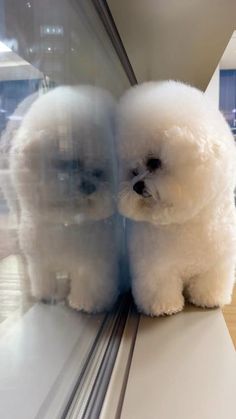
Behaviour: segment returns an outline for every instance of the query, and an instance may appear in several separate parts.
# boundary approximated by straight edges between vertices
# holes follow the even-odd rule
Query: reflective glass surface
[[[65,366],[70,353],[78,353],[77,376],[104,320],[104,314],[112,308],[123,288],[121,278],[124,250],[123,221],[116,210],[116,175],[117,169],[114,145],[116,100],[130,84],[92,2],[86,0],[2,0],[0,6],[0,351],[4,398],[1,417],[16,403],[13,409],[21,409],[25,399],[18,396],[17,382],[21,383],[22,371],[32,378],[22,381],[22,389],[27,395],[30,388],[36,394],[35,399],[41,405],[53,382],[61,374],[66,376]],[[35,373],[42,382],[45,394],[30,384]],[[34,417],[32,412],[28,415],[26,408],[24,418]],[[48,374],[43,374],[44,369],[49,364]],[[32,403],[31,408],[37,407]]]

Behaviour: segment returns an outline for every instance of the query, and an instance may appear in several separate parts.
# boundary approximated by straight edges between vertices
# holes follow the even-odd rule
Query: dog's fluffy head
[[[12,173],[22,207],[27,207],[32,211],[56,222],[77,222],[84,219],[101,219],[110,216],[114,210],[114,169],[112,135],[113,128],[112,123],[114,108],[114,104],[109,94],[100,89],[89,86],[69,87],[61,86],[39,97],[27,113],[16,136],[10,155],[10,165]]]
[[[219,194],[229,190],[232,197],[235,185],[236,155],[233,137],[228,126],[220,112],[216,108],[205,96],[201,91],[179,82],[168,81],[159,83],[151,82],[133,88],[125,94],[120,103],[118,115],[118,126],[117,145],[120,157],[120,179],[119,208],[122,214],[132,219],[147,221],[159,224],[181,223],[193,218]]]

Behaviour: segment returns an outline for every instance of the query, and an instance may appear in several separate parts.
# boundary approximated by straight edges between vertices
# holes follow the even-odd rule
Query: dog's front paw
[[[58,277],[57,276],[53,277],[48,275],[48,277],[44,276],[44,280],[38,277],[31,279],[31,294],[34,299],[42,302],[46,304],[54,304],[61,301],[65,300],[69,292],[69,282],[68,278]]]
[[[137,301],[136,299],[136,304],[139,312],[149,316],[155,317],[175,314],[183,310],[184,306],[184,298],[182,294],[180,295],[176,295],[175,298],[169,299],[165,299],[161,300],[160,298],[153,298],[153,297],[149,299],[148,298]]]
[[[70,293],[68,297],[68,303],[71,308],[89,313],[96,313],[105,312],[110,310],[114,304],[118,296],[117,279],[109,275],[102,275],[98,272],[96,273],[92,273],[91,269],[87,270],[84,269],[82,274],[74,277],[71,282],[71,288]]]
[[[188,301],[194,305],[198,307],[205,308],[215,308],[222,307],[225,305],[230,304],[231,300],[231,299],[230,295],[216,295],[208,293],[209,294],[204,295],[198,294],[200,295],[189,295],[188,293]]]
[[[170,315],[174,314],[183,310],[184,306],[184,297],[182,293],[182,285],[181,281],[175,278],[171,279],[171,274],[168,278],[167,274],[162,280],[160,276],[155,282],[147,275],[144,277],[136,278],[136,281],[133,281],[132,288],[134,299],[139,311],[146,315],[153,316],[159,316]]]
[[[222,307],[227,304],[230,304],[232,291],[235,278],[234,275],[235,271],[235,267],[231,260],[223,260],[218,261],[210,270],[204,273],[198,275],[191,279],[187,285],[185,292],[186,297],[191,303],[195,305],[203,308],[207,308]]]
[[[206,276],[200,276],[194,280],[190,281],[188,286],[184,292],[187,300],[196,306],[204,308],[211,308],[222,307],[227,304],[230,304],[231,300],[231,288],[225,285],[223,281],[223,276],[222,279],[222,283],[214,281],[214,277],[209,283],[209,278]]]
[[[68,303],[70,307],[76,310],[81,311],[88,313],[100,313],[109,311],[112,307],[115,301],[114,295],[109,297],[104,296],[97,294],[93,292],[84,292],[83,290],[76,295],[75,293],[71,293],[68,297]]]

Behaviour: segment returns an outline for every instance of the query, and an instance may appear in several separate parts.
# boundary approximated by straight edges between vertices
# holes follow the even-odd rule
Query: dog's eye
[[[60,160],[54,160],[53,163],[54,168],[58,169],[57,170],[65,172],[69,171],[74,171],[78,170],[81,166],[81,164],[79,160],[78,159],[68,160],[62,159],[58,159]]]
[[[161,168],[162,164],[160,159],[156,158],[149,158],[146,163],[147,167],[150,172],[154,171],[160,168]]]
[[[104,171],[102,169],[96,168],[98,169],[94,169],[92,172],[92,176],[98,179],[103,179],[104,177]]]

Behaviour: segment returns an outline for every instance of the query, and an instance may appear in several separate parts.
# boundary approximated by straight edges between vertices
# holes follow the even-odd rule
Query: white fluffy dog
[[[118,291],[117,273],[118,269],[118,253],[116,235],[116,217],[114,213],[114,186],[113,131],[112,121],[114,110],[114,104],[109,94],[100,89],[89,86],[71,87],[61,86],[39,97],[26,114],[13,142],[10,152],[10,171],[20,206],[19,243],[26,257],[33,296],[39,299],[48,301],[68,298],[69,304],[74,308],[88,312],[97,312],[109,309],[116,299]]]
[[[230,302],[233,284],[236,252],[236,220],[234,202],[234,190],[236,183],[236,152],[233,137],[227,124],[215,105],[208,101],[202,92],[179,82],[169,81],[157,83],[153,82],[143,84],[128,91],[121,100],[119,114],[118,144],[121,176],[119,199],[119,207],[122,214],[136,222],[131,222],[130,229],[129,246],[131,265],[133,295],[140,311],[153,316],[176,313],[182,310],[184,305],[184,295],[195,305],[203,307],[222,306]]]

